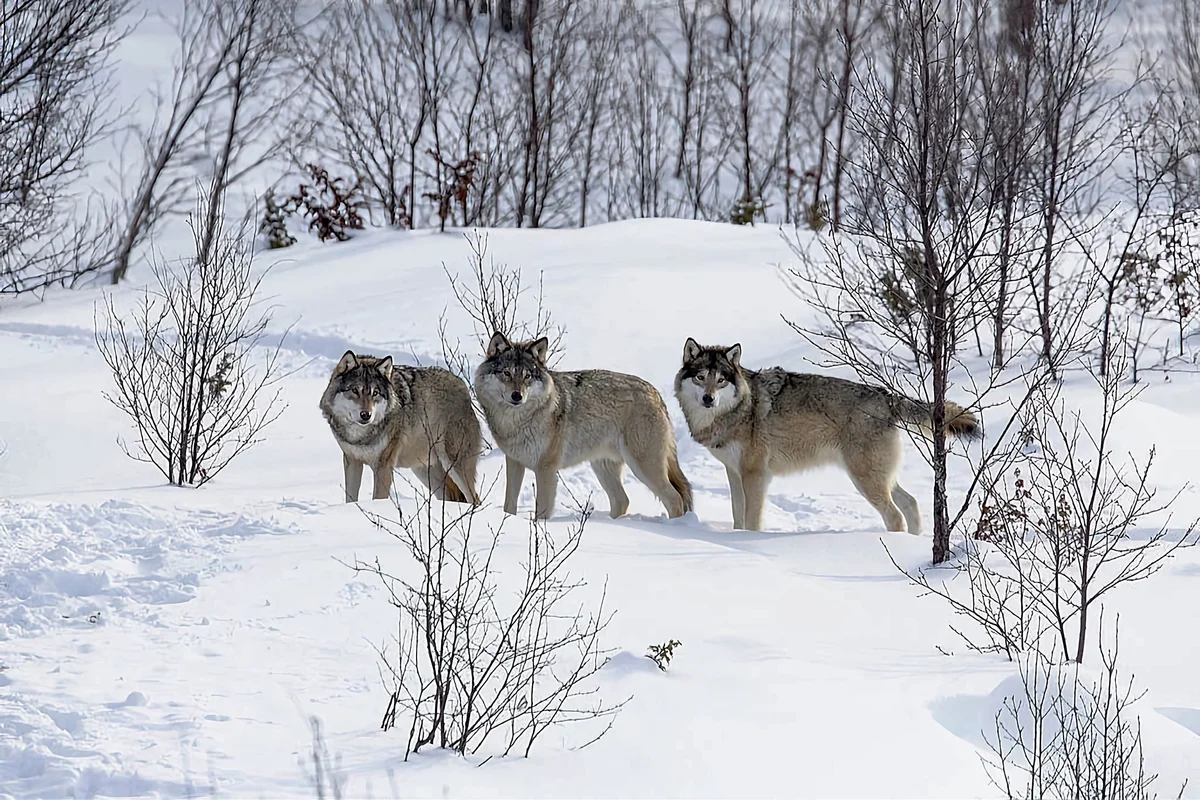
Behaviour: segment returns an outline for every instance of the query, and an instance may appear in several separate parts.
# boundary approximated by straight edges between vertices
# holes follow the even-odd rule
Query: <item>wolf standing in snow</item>
[[[374,480],[373,499],[388,498],[395,468],[410,468],[439,500],[480,504],[475,485],[477,461],[482,450],[481,428],[473,410],[467,384],[446,370],[434,367],[395,366],[391,357],[379,358],[347,351],[336,365],[319,405],[343,454],[346,502],[355,502],[358,498],[364,465],[371,465]]]
[[[651,489],[674,519],[692,509],[692,488],[679,467],[673,431],[663,398],[650,383],[631,375],[601,370],[558,372],[549,369],[545,362],[549,341],[544,337],[531,342],[510,342],[502,333],[494,334],[487,347],[486,358],[476,371],[474,387],[491,431],[506,458],[505,512],[515,515],[525,469],[534,470],[536,483],[535,519],[549,519],[555,503],[558,470],[589,461],[609,500],[611,517],[621,517],[630,505],[621,478],[623,465],[628,463],[636,477]]]
[[[675,392],[694,440],[705,446],[727,469],[735,529],[760,530],[767,489],[772,475],[792,473],[831,463],[843,467],[858,490],[881,515],[888,530],[920,534],[921,524],[917,501],[896,482],[901,456],[901,427],[911,427],[929,433],[933,421],[928,404],[859,383],[832,377],[788,372],[780,368],[751,371],[740,366],[741,347],[703,347],[690,337],[685,343],[682,366],[676,375]],[[982,433],[974,413],[947,402],[945,430],[949,436],[975,437]]]

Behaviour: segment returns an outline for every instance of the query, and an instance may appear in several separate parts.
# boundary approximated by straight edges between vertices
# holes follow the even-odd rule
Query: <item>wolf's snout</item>
[[[714,399],[712,395],[705,393],[701,398],[703,404],[707,409],[713,407]]]
[[[364,410],[359,412],[359,418],[360,422],[364,423],[368,423],[371,419],[371,412]]]
[[[522,394],[516,390],[511,393],[511,402],[515,405],[520,403],[522,399]]]

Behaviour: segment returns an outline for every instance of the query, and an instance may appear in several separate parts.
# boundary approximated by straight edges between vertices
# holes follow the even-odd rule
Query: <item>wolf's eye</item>
[[[701,373],[696,375],[693,379],[697,384],[703,384],[705,377],[703,373]]]
[[[726,378],[722,376],[717,378],[717,382],[718,386],[723,386],[728,382]]]
[[[353,395],[357,396],[361,394],[361,388],[357,386],[353,386],[350,391]]]

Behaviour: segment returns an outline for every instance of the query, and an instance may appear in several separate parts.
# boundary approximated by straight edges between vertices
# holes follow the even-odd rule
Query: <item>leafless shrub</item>
[[[107,105],[111,89],[105,66],[123,33],[116,24],[130,4],[125,0],[7,0],[0,8],[0,294],[20,294],[71,281],[99,267],[103,230],[96,209],[81,209],[72,201],[73,185],[86,168],[89,148],[108,133]]]
[[[253,240],[246,226],[229,234],[224,229],[220,194],[202,195],[191,221],[196,252],[174,267],[160,261],[152,265],[154,283],[144,289],[133,313],[117,310],[113,294],[106,295],[103,323],[97,310],[96,342],[115,382],[115,392],[105,397],[132,420],[136,433],[133,443],[120,445],[131,458],[154,465],[172,485],[201,486],[216,476],[232,459],[261,440],[262,431],[282,412],[279,389],[272,388],[280,375],[278,360],[282,340],[258,359],[259,345],[264,345],[271,312],[261,309],[260,277],[252,271]]]
[[[550,340],[546,362],[552,367],[561,356],[564,329],[555,323],[544,301],[543,285],[540,276],[532,314],[526,313],[522,300],[529,290],[523,283],[522,269],[499,264],[487,253],[487,235],[474,231],[465,235],[470,248],[469,277],[453,274],[442,264],[458,305],[471,322],[477,355],[486,351],[487,344],[495,332],[500,332],[515,341],[545,336]],[[471,386],[473,380],[472,357],[465,352],[460,342],[450,340],[447,331],[447,321],[444,315],[440,324],[443,354],[450,367]]]
[[[992,783],[1013,800],[1028,798],[1110,800],[1148,800],[1156,796],[1150,789],[1157,776],[1146,771],[1140,725],[1131,708],[1143,695],[1135,690],[1132,676],[1126,678],[1118,673],[1118,645],[1114,629],[1114,644],[1101,650],[1102,668],[1089,680],[1076,665],[1062,665],[1057,649],[1044,653],[1034,652],[1020,662],[1020,689],[1005,699],[995,718],[993,730],[983,732],[990,754],[983,759]]]
[[[966,589],[922,571],[910,576],[921,588],[948,601],[957,613],[972,621],[972,629],[956,631],[974,650],[1004,653],[1010,660],[1039,648],[1042,635],[1048,632],[1059,651],[1082,664],[1088,651],[1089,620],[1102,598],[1118,587],[1153,576],[1179,548],[1196,544],[1196,520],[1179,529],[1170,527],[1170,519],[1145,530],[1144,521],[1168,510],[1177,495],[1161,501],[1148,481],[1155,449],[1141,463],[1114,454],[1112,436],[1120,414],[1141,391],[1124,383],[1124,363],[1117,363],[1104,375],[1095,374],[1102,401],[1099,420],[1088,420],[1058,399],[1056,384],[1044,384],[1019,416],[1025,447],[988,473],[980,502],[982,507],[976,532],[966,540],[953,569],[966,578]]]
[[[379,562],[355,562],[356,571],[372,574],[382,582],[399,614],[397,633],[391,647],[380,649],[384,679],[391,686],[381,728],[387,731],[402,721],[408,725],[406,756],[428,745],[473,755],[494,742],[499,753],[528,755],[540,737],[554,727],[588,721],[609,721],[591,741],[604,735],[622,704],[604,704],[588,684],[607,660],[599,642],[611,618],[603,599],[589,612],[573,598],[586,585],[569,574],[569,561],[579,547],[590,509],[581,509],[578,521],[555,541],[543,524],[530,521],[526,553],[510,598],[494,565],[502,530],[498,526],[483,534],[476,532],[476,508],[459,513],[425,495],[411,514],[399,509],[398,519],[371,518],[381,529],[397,540],[411,559],[411,568],[392,573]]]

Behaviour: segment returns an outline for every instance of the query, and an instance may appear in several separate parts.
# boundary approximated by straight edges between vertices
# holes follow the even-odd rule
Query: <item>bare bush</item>
[[[1179,493],[1162,500],[1148,481],[1155,449],[1141,463],[1115,454],[1112,437],[1121,412],[1140,392],[1124,383],[1124,364],[1119,361],[1104,375],[1095,374],[1102,401],[1099,419],[1092,420],[1058,400],[1056,384],[1044,384],[1019,416],[1024,448],[987,472],[978,527],[953,567],[966,578],[967,594],[961,595],[952,583],[921,571],[911,577],[920,587],[948,601],[956,612],[974,623],[971,629],[957,631],[970,647],[985,652],[1002,652],[1011,659],[1038,649],[1047,631],[1060,652],[1082,664],[1088,651],[1090,618],[1105,595],[1122,586],[1152,577],[1179,548],[1196,544],[1196,520],[1181,528],[1171,528],[1169,518],[1152,527],[1144,527],[1148,518],[1165,513]]]
[[[443,266],[458,305],[472,324],[476,355],[485,352],[489,341],[497,331],[514,340],[548,337],[547,364],[552,367],[561,358],[564,329],[553,321],[552,315],[544,300],[544,291],[540,276],[531,314],[523,302],[530,288],[524,285],[521,269],[498,263],[487,253],[487,235],[474,231],[465,235],[470,248],[469,277],[451,274],[447,266]],[[470,386],[474,383],[470,359],[459,342],[451,342],[447,334],[447,321],[443,315],[440,325],[443,353],[447,362]]]
[[[556,542],[543,525],[530,521],[524,557],[510,596],[496,567],[501,528],[478,534],[475,507],[461,514],[425,495],[411,514],[401,510],[397,519],[372,518],[377,525],[401,544],[413,567],[394,574],[377,561],[355,563],[356,571],[372,574],[382,582],[399,614],[397,634],[391,646],[380,650],[385,680],[391,685],[381,728],[388,730],[402,722],[408,725],[406,756],[428,746],[448,749],[463,755],[477,753],[494,742],[498,753],[528,755],[540,737],[555,727],[587,721],[608,722],[587,744],[604,735],[622,704],[604,704],[588,683],[608,660],[599,643],[611,617],[602,598],[590,612],[573,598],[586,585],[569,574],[569,563],[580,544],[590,509],[581,509],[578,521]]]
[[[282,412],[279,389],[273,388],[280,375],[279,355],[282,342],[265,348],[271,313],[261,308],[261,276],[253,275],[253,238],[245,226],[231,233],[224,230],[220,195],[210,193],[202,197],[190,220],[196,252],[175,266],[161,261],[152,265],[154,282],[142,290],[140,300],[132,313],[117,309],[114,294],[106,295],[103,322],[97,310],[96,342],[115,382],[115,391],[104,396],[131,419],[135,429],[135,441],[120,444],[129,457],[154,465],[172,485],[201,486],[216,476],[231,460],[261,440],[262,431]]]
[[[1145,770],[1140,723],[1131,708],[1143,695],[1134,690],[1133,676],[1126,678],[1118,673],[1118,646],[1115,628],[1113,645],[1101,650],[1102,669],[1090,680],[1074,665],[1063,665],[1057,656],[1061,651],[1034,652],[1020,663],[1020,691],[1006,697],[995,718],[993,730],[983,732],[990,755],[983,760],[993,784],[1009,799],[1042,798],[1049,800],[1071,800],[1085,797],[1091,800],[1149,800],[1157,795],[1149,790],[1156,777]]]
[[[129,6],[127,0],[13,0],[0,6],[0,294],[20,294],[71,281],[99,267],[103,231],[95,214],[73,203],[74,182],[82,176],[90,147],[108,133],[107,105],[110,94],[106,63],[123,34],[116,25]]]

